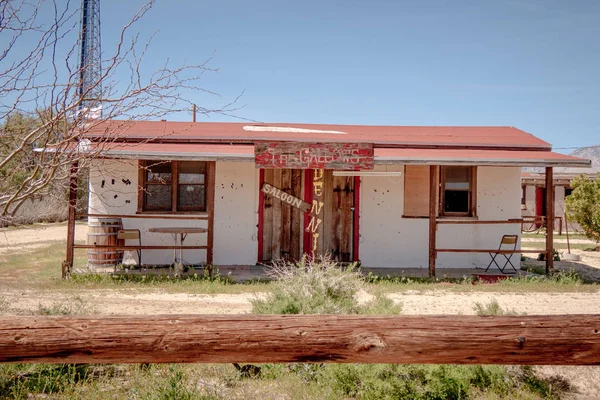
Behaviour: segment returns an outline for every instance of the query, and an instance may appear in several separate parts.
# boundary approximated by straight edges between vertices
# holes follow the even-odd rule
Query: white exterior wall
[[[404,175],[397,177],[361,177],[360,234],[360,258],[363,265],[370,267],[415,268],[428,266],[428,219],[402,218],[404,203]],[[510,218],[520,218],[521,213],[520,206],[521,187],[520,168],[514,167],[477,167],[477,215],[480,220],[506,220]],[[520,224],[495,225],[438,225],[437,248],[497,248],[503,234],[520,234]],[[438,253],[437,268],[469,268],[487,266],[490,260],[488,253]],[[376,166],[377,171],[403,171],[403,166]],[[513,256],[513,262],[518,262],[519,254]]]
[[[404,201],[404,176],[396,177],[361,177],[360,232],[360,258],[363,265],[371,267],[415,268],[428,266],[428,219],[402,218]],[[259,174],[253,162],[217,162],[215,176],[215,206],[213,264],[218,265],[251,265],[256,263],[258,247],[258,198]],[[137,211],[138,162],[134,160],[95,160],[90,169],[90,193],[89,212],[95,214],[135,215]],[[477,213],[480,220],[503,220],[520,217],[520,169],[511,167],[478,167],[477,172]],[[520,234],[520,224],[502,225],[438,225],[437,247],[442,248],[497,248],[502,234]],[[123,218],[123,226],[127,229],[141,229],[143,245],[171,245],[175,242],[170,234],[148,232],[151,227],[207,227],[207,221],[191,220]],[[440,253],[437,260],[437,268],[488,266],[489,254]],[[173,252],[169,250],[144,250],[143,264],[170,264],[173,260]],[[206,250],[185,250],[183,258],[187,262],[196,264],[206,262]],[[206,245],[206,234],[189,234],[184,245]],[[376,166],[377,171],[404,171],[404,165],[392,166]]]
[[[213,250],[213,265],[255,264],[257,259],[257,231],[258,173],[253,163],[243,162],[217,162],[215,174],[215,210]],[[89,214],[135,215],[137,211],[138,160],[95,160],[90,168],[90,181]],[[140,229],[142,237],[142,245],[175,245],[173,236],[169,234],[149,232],[150,227],[207,227],[207,220],[186,220],[151,218],[123,218],[123,228],[128,229]],[[143,263],[151,265],[164,265],[173,263],[173,250],[142,250]],[[197,264],[206,262],[206,250],[184,250],[183,255],[184,262]],[[206,245],[206,234],[189,234],[183,243],[187,246]],[[137,240],[127,241],[127,245],[136,245]],[[124,183],[129,180],[129,184]]]

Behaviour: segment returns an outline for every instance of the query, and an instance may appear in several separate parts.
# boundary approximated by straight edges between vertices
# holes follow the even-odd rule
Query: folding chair
[[[141,234],[139,229],[123,229],[118,231],[117,235],[117,239],[122,240],[133,239],[133,240],[137,239],[139,242],[139,246],[141,246]],[[141,249],[137,249],[138,257],[138,266],[140,266],[140,268],[142,264],[141,253]]]
[[[502,253],[499,251],[506,250],[511,250],[515,252],[518,240],[518,235],[503,235],[497,252],[491,252],[489,253],[492,259],[486,269],[485,271],[486,273],[493,263],[497,266],[501,273],[505,274],[513,272],[505,272],[505,268],[510,264],[510,265],[516,274],[517,270],[510,260],[511,256],[516,253]],[[502,267],[496,262],[496,258],[500,255],[504,256],[506,261]]]

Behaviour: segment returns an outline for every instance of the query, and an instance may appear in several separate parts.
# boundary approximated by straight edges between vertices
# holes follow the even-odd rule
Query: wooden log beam
[[[144,219],[156,219],[189,220],[208,220],[209,218],[208,214],[206,215],[198,215],[196,216],[183,214],[171,215],[167,215],[164,213],[159,213],[145,212],[142,214],[96,214],[80,213],[76,214],[77,219],[78,218],[90,217],[95,218],[121,218]]]
[[[553,240],[554,226],[554,196],[553,167],[546,167],[545,175],[546,179],[546,255],[546,274],[549,274],[553,268],[554,256]]]
[[[0,316],[0,362],[9,363],[192,363],[228,363],[235,362],[258,363],[283,362],[380,363],[568,365],[600,365],[600,315],[520,316],[412,316],[272,315],[268,316],[244,315],[163,315],[159,316],[108,316],[104,317],[44,316]]]

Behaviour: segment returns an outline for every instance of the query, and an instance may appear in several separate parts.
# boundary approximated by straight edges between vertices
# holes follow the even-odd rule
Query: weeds
[[[568,383],[556,377],[546,379],[536,376],[531,368],[523,367],[438,365],[352,364],[294,364],[286,365],[277,364],[264,367],[264,379],[278,380],[290,374],[296,375],[307,385],[315,385],[321,388],[329,388],[333,391],[332,398],[373,399],[444,399],[497,398],[526,399],[537,398],[555,398],[570,389]]]
[[[206,400],[219,399],[220,397],[208,395],[203,395],[194,388],[189,388],[184,379],[184,375],[182,369],[176,366],[169,366],[169,372],[164,382],[161,383],[155,391],[145,398],[149,400],[193,400],[191,399]]]
[[[44,394],[60,394],[73,393],[75,385],[89,383],[89,376],[90,366],[81,364],[62,364],[58,365],[46,364],[34,364],[26,365],[16,364],[14,365],[4,365],[0,367],[0,398],[5,398],[24,399],[29,398],[31,393]]]
[[[491,316],[512,315],[518,315],[517,311],[511,310],[506,310],[502,308],[499,304],[495,298],[486,304],[481,304],[483,303],[476,302],[473,308],[477,315],[482,316]]]
[[[500,282],[509,284],[514,283],[530,284],[534,283],[550,283],[560,285],[568,285],[579,286],[590,282],[585,281],[580,274],[572,268],[566,271],[564,270],[552,270],[549,275],[545,275],[545,267],[537,266],[528,266],[521,269],[537,274],[539,276],[523,275],[515,276]]]
[[[74,296],[71,300],[54,302],[49,306],[45,306],[39,303],[37,311],[33,314],[40,315],[86,315],[97,314],[97,310],[95,306],[91,304],[86,300],[78,296]]]
[[[449,277],[445,276],[439,277],[409,277],[403,276],[377,275],[370,272],[364,276],[365,282],[372,284],[388,283],[405,285],[418,284],[431,284],[442,283],[465,284],[473,284],[473,277],[465,275],[461,277]]]
[[[71,276],[71,280],[76,283],[130,283],[153,284],[179,282],[210,282],[224,284],[229,284],[233,283],[231,277],[221,275],[218,268],[214,267],[211,274],[207,269],[203,269],[200,273],[187,274],[174,276],[172,269],[154,268],[147,268],[145,273],[132,273],[124,272],[109,274],[96,274],[92,273],[74,274]]]

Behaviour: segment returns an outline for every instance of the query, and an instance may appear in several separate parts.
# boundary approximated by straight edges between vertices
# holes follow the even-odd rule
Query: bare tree
[[[200,87],[200,79],[206,72],[215,71],[209,66],[210,58],[201,64],[172,66],[167,59],[161,66],[150,68],[151,73],[143,73],[148,69],[143,62],[152,38],[143,42],[133,30],[135,26],[153,6],[154,0],[150,1],[140,8],[122,28],[117,42],[104,52],[101,75],[80,92],[79,87],[81,73],[77,65],[77,43],[80,10],[78,1],[66,0],[11,0],[0,2],[0,110],[0,122],[4,122],[0,137],[0,180],[0,220],[7,219],[28,199],[46,192],[57,182],[68,182],[72,164],[83,168],[102,151],[103,145],[118,139],[118,124],[111,130],[103,132],[99,142],[90,147],[83,138],[91,129],[107,120],[157,120],[177,112],[191,109],[193,102],[183,96],[199,92],[217,95]],[[10,117],[17,114],[31,119],[27,129],[10,129]],[[197,108],[198,113],[226,113],[232,110],[236,100],[217,109]],[[102,105],[102,116],[93,118],[89,113],[81,112],[82,104],[91,109],[95,105]]]

